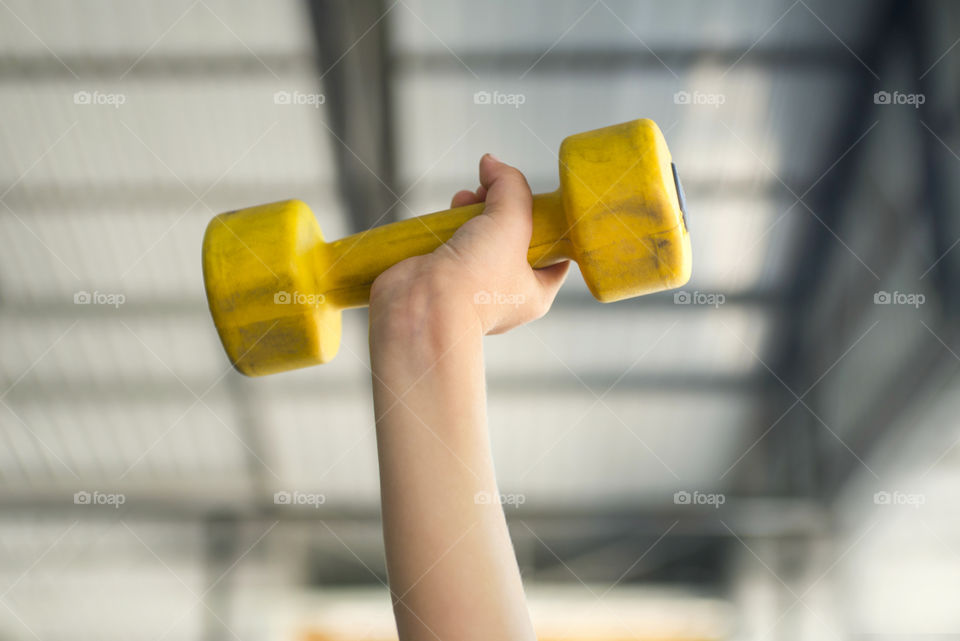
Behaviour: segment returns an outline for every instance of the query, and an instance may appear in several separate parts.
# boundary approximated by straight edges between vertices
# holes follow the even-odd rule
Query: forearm
[[[497,492],[487,430],[482,355],[482,327],[469,306],[433,303],[438,298],[421,289],[399,301],[372,303],[370,336],[385,542],[390,586],[401,640],[534,639],[519,574],[500,502],[474,500],[480,492],[493,497]]]

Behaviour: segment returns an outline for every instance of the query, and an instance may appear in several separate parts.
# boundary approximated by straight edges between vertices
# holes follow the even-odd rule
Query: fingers
[[[508,240],[525,246],[529,244],[532,227],[532,196],[530,188],[524,176],[519,170],[500,161],[490,154],[486,154],[481,158],[479,170],[481,186],[477,194],[485,199],[486,205],[484,213],[494,218],[507,232]]]
[[[477,193],[466,190],[461,190],[454,195],[451,201],[451,208],[466,206],[482,202],[482,198]]]

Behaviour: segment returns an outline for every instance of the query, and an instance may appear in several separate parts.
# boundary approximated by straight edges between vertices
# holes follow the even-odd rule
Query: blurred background
[[[443,2],[439,0],[229,2],[221,0],[0,1],[0,640],[395,639],[384,568],[364,310],[346,312],[340,355],[325,366],[254,380],[232,371],[209,318],[201,279],[200,243],[207,220],[223,211],[296,196],[311,205],[328,239],[445,207],[455,190],[476,187],[476,160],[487,150],[526,171],[535,192],[556,188],[558,145],[569,134],[642,117],[656,119],[667,138],[686,190],[695,275],[684,289],[604,306],[593,300],[574,272],[547,318],[487,341],[491,431],[501,491],[538,631],[542,639],[960,639],[960,429],[958,289],[960,285],[960,4],[945,1],[677,1]]]

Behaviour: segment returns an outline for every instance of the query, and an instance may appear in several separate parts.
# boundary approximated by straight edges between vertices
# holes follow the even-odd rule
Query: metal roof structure
[[[208,315],[199,267],[204,226],[215,213],[295,196],[312,206],[327,239],[446,207],[453,192],[475,185],[477,158],[489,150],[525,171],[535,192],[556,188],[557,148],[569,134],[643,116],[662,127],[683,180],[694,247],[694,277],[682,290],[604,306],[593,300],[575,269],[547,318],[486,341],[491,433],[501,490],[527,497],[509,518],[524,576],[536,582],[684,584],[717,594],[734,584],[746,550],[790,564],[784,541],[821,542],[843,519],[837,508],[889,476],[873,470],[905,428],[923,393],[949,389],[956,369],[957,195],[959,14],[948,2],[657,2],[597,1],[456,3],[428,0],[352,3],[101,0],[81,3],[0,1],[0,452],[0,638],[119,638],[142,632],[186,639],[268,635],[268,626],[242,607],[262,591],[375,586],[384,575],[365,312],[347,311],[340,355],[328,365],[252,381],[230,369]],[[729,503],[717,514],[676,504],[681,491],[724,493]],[[273,493],[297,489],[325,496],[319,508],[276,505]],[[876,306],[871,296],[884,291],[924,294],[924,306]],[[921,109],[871,99],[877,91],[927,96]],[[121,494],[118,508],[74,503],[77,492]],[[476,99],[478,91],[515,97],[505,105]],[[944,449],[942,428],[929,427],[931,447]],[[947,545],[960,550],[955,527]]]

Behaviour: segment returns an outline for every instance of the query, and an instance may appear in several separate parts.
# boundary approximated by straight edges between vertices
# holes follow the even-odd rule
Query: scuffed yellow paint
[[[318,223],[307,205],[295,199],[220,214],[211,221],[205,233],[202,254],[204,279],[211,314],[231,363],[244,375],[259,376],[327,362],[336,355],[340,342],[342,309],[367,305],[372,281],[384,270],[407,257],[429,253],[448,240],[463,223],[483,212],[483,204],[447,210],[378,227],[329,243],[324,242]],[[571,136],[564,140],[559,153],[560,189],[534,197],[532,236],[527,258],[533,267],[543,267],[567,259],[576,260],[592,293],[600,301],[609,302],[681,286],[690,278],[691,248],[672,173],[670,152],[656,123],[643,119]]]

